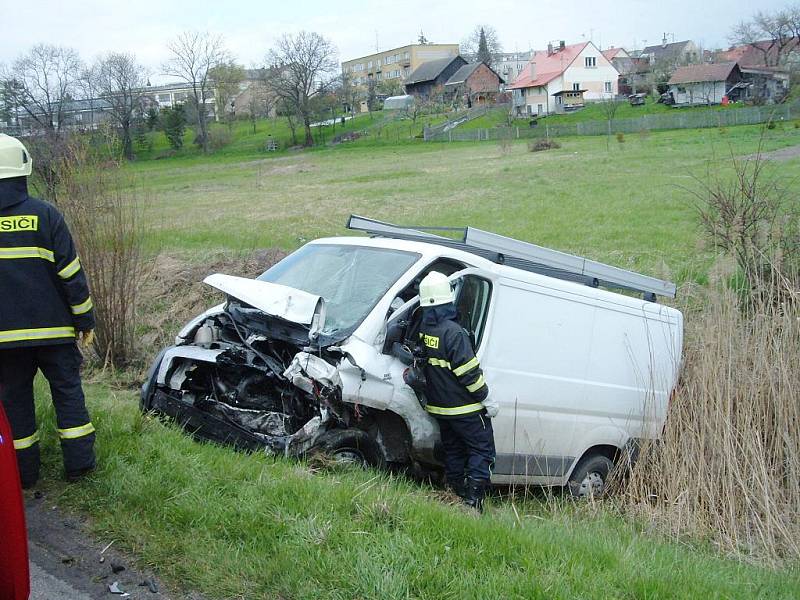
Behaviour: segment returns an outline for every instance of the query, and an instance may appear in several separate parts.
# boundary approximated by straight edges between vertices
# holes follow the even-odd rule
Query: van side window
[[[459,314],[459,322],[470,335],[476,352],[480,346],[487,317],[491,294],[491,282],[473,275],[463,277],[457,291],[456,307]]]

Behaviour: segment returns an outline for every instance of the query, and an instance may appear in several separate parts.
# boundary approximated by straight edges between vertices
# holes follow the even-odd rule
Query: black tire
[[[313,451],[321,453],[345,464],[357,464],[363,467],[383,467],[385,463],[384,457],[376,441],[363,430],[355,429],[334,429],[323,434],[315,445]]]
[[[582,458],[573,470],[568,481],[567,487],[571,496],[577,499],[581,499],[602,497],[606,491],[609,475],[615,464],[604,455],[594,454]]]

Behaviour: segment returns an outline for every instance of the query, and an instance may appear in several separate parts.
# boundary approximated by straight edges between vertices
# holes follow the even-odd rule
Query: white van
[[[254,279],[215,274],[204,280],[227,295],[227,300],[187,323],[172,346],[160,352],[142,389],[142,409],[171,416],[201,437],[290,456],[321,450],[342,458],[377,465],[391,464],[427,468],[440,466],[439,429],[402,377],[410,361],[420,316],[416,288],[430,270],[447,273],[455,287],[461,325],[470,333],[493,397],[500,402],[500,414],[493,420],[497,452],[492,482],[506,484],[569,485],[573,494],[599,493],[614,462],[644,438],[658,438],[681,365],[683,322],[681,312],[653,301],[655,294],[674,295],[674,284],[471,229],[459,241],[351,216],[350,227],[371,232],[373,237],[338,237],[310,242]],[[639,291],[646,299],[599,289],[604,285]]]

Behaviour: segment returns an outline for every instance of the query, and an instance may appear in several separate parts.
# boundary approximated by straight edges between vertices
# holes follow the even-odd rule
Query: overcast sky
[[[376,45],[383,50],[414,42],[422,29],[431,42],[458,43],[478,24],[488,24],[495,28],[506,51],[545,47],[550,40],[565,40],[568,44],[590,39],[605,48],[614,44],[629,48],[660,42],[665,31],[670,40],[694,39],[708,49],[727,45],[726,37],[732,26],[758,9],[769,10],[788,5],[787,0],[586,0],[535,2],[516,0],[451,1],[447,0],[375,0],[360,2],[353,0],[319,0],[276,3],[262,0],[207,1],[195,0],[79,0],[71,2],[60,0],[0,0],[0,62],[9,62],[34,43],[42,42],[75,47],[86,61],[109,50],[132,52],[152,71],[154,81],[161,80],[159,67],[165,56],[165,43],[181,31],[191,29],[206,30],[222,34],[233,54],[246,66],[259,65],[274,39],[284,33],[305,29],[322,33],[338,46],[340,61],[375,52]]]

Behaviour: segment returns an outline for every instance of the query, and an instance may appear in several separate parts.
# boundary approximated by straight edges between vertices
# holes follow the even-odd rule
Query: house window
[[[393,63],[394,62],[391,56],[387,56],[385,59],[384,64],[388,65]]]
[[[368,65],[368,69],[372,69],[373,65],[373,62],[371,61],[369,61]]]
[[[578,91],[582,88],[580,88],[580,83],[573,83],[573,88],[572,86],[573,91]]]
[[[585,57],[585,67],[589,68],[593,68],[596,67],[596,57],[590,56],[592,57]]]
[[[409,55],[410,56],[408,51],[407,50],[404,54],[404,58],[407,59],[409,59]]]
[[[604,89],[606,93],[612,93],[613,91],[612,86],[612,82],[610,81],[606,81],[604,84]]]
[[[377,59],[376,62],[376,67],[380,67],[381,65],[381,59]]]

